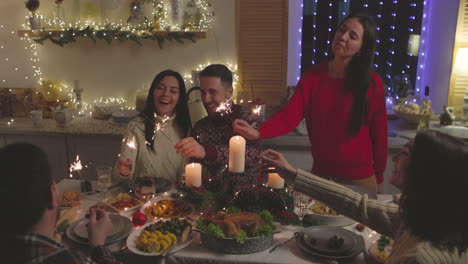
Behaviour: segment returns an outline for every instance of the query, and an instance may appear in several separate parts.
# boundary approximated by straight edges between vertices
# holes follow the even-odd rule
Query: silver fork
[[[287,243],[296,237],[295,236],[294,234],[293,236],[285,241],[279,243],[273,247],[268,251],[270,253],[277,249],[279,247]]]

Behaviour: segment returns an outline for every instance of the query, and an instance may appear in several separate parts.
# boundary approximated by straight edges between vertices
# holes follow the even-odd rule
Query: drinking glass
[[[309,205],[311,201],[311,197],[303,193],[297,191],[293,191],[294,207],[294,213],[298,216],[300,223],[301,228],[303,225],[303,219],[306,214],[307,214],[308,206]]]
[[[96,168],[97,172],[98,186],[98,190],[102,192],[106,192],[109,187],[110,187],[111,183],[112,167],[108,166],[99,166]]]

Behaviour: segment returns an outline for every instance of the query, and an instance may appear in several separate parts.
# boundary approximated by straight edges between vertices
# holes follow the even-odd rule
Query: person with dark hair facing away
[[[107,213],[100,209],[91,209],[89,213],[89,222],[88,226],[89,244],[92,248],[91,257],[82,255],[65,247],[60,243],[54,240],[54,233],[59,214],[59,208],[60,200],[56,185],[51,174],[47,154],[40,148],[28,143],[16,143],[3,147],[0,151],[0,166],[2,170],[2,183],[0,187],[0,198],[3,202],[3,210],[9,215],[3,215],[0,219],[1,226],[5,227],[5,232],[2,236],[1,250],[5,251],[1,256],[2,260],[6,259],[5,263],[118,263],[111,254],[105,243],[105,239],[112,229],[112,223]]]
[[[306,122],[313,160],[312,172],[317,175],[344,184],[351,184],[365,187],[374,192],[382,192],[383,173],[386,167],[387,153],[387,118],[383,84],[381,79],[373,70],[376,35],[376,26],[372,17],[362,14],[351,14],[343,20],[335,34],[332,45],[332,56],[331,60],[313,66],[304,73],[288,103],[257,129],[253,128],[241,120],[235,120],[233,124],[234,130],[250,140],[276,137],[292,131],[304,118]]]
[[[159,73],[154,79],[149,90],[145,107],[142,113],[129,123],[122,142],[120,157],[117,162],[117,166],[120,176],[125,177],[131,176],[134,178],[148,176],[165,178],[172,181],[178,179],[182,173],[186,160],[175,152],[173,146],[181,139],[187,136],[191,127],[191,123],[189,113],[187,100],[185,83],[181,75],[177,72],[170,70],[166,70]],[[135,140],[134,149],[127,145],[133,140]]]
[[[274,166],[282,177],[288,181],[294,182],[295,190],[309,195],[324,203],[337,212],[364,224],[374,230],[395,240],[389,259],[386,264],[424,263],[431,264],[463,264],[468,263],[468,210],[466,194],[468,187],[468,143],[450,136],[433,130],[425,130],[418,133],[415,138],[407,143],[400,152],[393,157],[395,168],[392,177],[394,183],[402,187],[402,194],[399,205],[368,199],[367,194],[360,194],[341,185],[316,176],[311,173],[298,169],[293,168],[281,154],[272,150],[267,150],[261,154],[264,167]]]
[[[217,173],[222,168],[228,165],[229,156],[229,141],[231,137],[235,135],[232,126],[232,120],[237,119],[244,120],[247,124],[256,126],[261,121],[259,116],[253,113],[251,109],[240,105],[234,104],[232,100],[233,90],[232,82],[233,80],[232,73],[225,65],[217,64],[213,64],[208,66],[200,72],[200,86],[202,101],[208,115],[195,124],[190,137],[183,139],[174,146],[178,153],[185,157],[201,160],[213,175]],[[246,144],[245,165],[245,170],[244,174],[238,174],[228,173],[227,179],[234,189],[241,189],[247,186],[257,183],[257,177],[260,171],[255,165],[258,160],[258,156],[260,153],[260,144],[256,141],[247,140]],[[229,109],[226,111],[216,111],[223,104]]]

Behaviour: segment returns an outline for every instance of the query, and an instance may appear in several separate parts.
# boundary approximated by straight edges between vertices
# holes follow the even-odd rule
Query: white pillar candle
[[[202,169],[201,164],[197,163],[190,163],[185,166],[185,170],[186,186],[190,187],[191,186],[200,187],[202,183]]]
[[[242,173],[244,172],[245,164],[245,156],[246,140],[242,137],[237,135],[232,137],[231,136],[229,143],[229,171],[231,172],[238,173]]]
[[[285,181],[278,173],[270,172],[268,175],[268,186],[274,189],[280,189],[284,188],[284,185]]]

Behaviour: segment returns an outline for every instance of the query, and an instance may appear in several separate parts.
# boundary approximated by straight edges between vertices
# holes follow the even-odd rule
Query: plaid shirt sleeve
[[[118,261],[117,261],[112,254],[107,246],[106,246],[100,245],[102,246],[97,246],[92,249],[91,253],[91,257],[93,261],[99,264],[105,264],[122,263]]]

